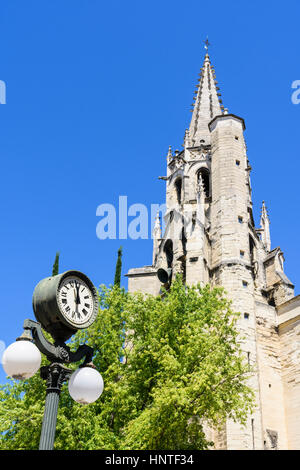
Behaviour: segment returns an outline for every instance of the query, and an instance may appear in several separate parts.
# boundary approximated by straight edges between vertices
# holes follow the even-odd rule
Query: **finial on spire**
[[[206,49],[207,55],[208,53],[208,47],[211,45],[208,40],[208,35],[205,41],[203,41],[205,45],[204,44],[204,48]]]
[[[170,145],[168,150],[167,157],[167,162],[169,163],[172,159],[172,148]]]
[[[262,212],[262,217],[270,219],[269,218],[268,213],[265,203],[264,199],[262,202],[261,214]]]
[[[184,138],[184,142],[183,146],[184,148],[189,146],[189,130],[187,129],[186,128]]]
[[[270,229],[270,222],[267,210],[266,208],[265,201],[262,201],[262,205],[260,223],[261,228],[262,232],[262,240],[268,252],[271,250]]]

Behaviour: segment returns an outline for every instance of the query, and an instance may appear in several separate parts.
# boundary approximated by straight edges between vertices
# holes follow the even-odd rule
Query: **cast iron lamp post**
[[[80,346],[74,353],[64,342],[79,329],[85,328],[95,321],[98,311],[98,297],[97,292],[90,280],[80,272],[74,271],[68,271],[63,274],[44,279],[36,286],[33,297],[33,307],[35,315],[39,322],[26,319],[23,324],[24,332],[19,338],[4,351],[2,359],[3,367],[7,375],[15,379],[25,380],[33,376],[40,369],[40,375],[46,382],[46,398],[44,415],[39,446],[39,450],[53,450],[59,398],[63,383],[69,381],[68,385],[69,393],[74,400],[82,404],[91,403],[98,399],[103,391],[103,379],[92,362],[93,349],[85,344]],[[75,372],[63,365],[76,362],[84,358],[83,362]],[[49,332],[54,340],[54,344],[50,343],[45,337],[42,331],[42,327]],[[42,352],[51,363],[40,368]]]

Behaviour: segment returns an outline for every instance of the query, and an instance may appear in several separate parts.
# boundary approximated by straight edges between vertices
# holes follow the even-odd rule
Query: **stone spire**
[[[157,265],[156,264],[158,254],[159,250],[159,243],[162,236],[161,224],[160,222],[159,211],[156,216],[153,232],[153,266]]]
[[[172,149],[170,145],[169,147],[167,155],[167,158],[166,156],[167,160],[167,163],[171,163],[169,162],[171,161],[173,156],[172,153]]]
[[[199,75],[199,82],[196,88],[192,112],[193,112],[189,130],[189,135],[191,146],[199,146],[202,139],[206,145],[210,143],[210,133],[208,128],[208,124],[215,116],[223,114],[224,108],[220,99],[220,95],[213,66],[211,65],[208,53],[206,53],[203,66]]]
[[[263,243],[268,252],[271,250],[270,229],[270,222],[269,218],[265,204],[264,200],[262,203],[261,215],[260,222],[262,238]]]

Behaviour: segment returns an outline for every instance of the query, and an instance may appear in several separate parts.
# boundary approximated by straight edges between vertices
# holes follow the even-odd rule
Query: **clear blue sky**
[[[208,36],[211,43],[210,53],[226,108],[245,119],[248,154],[253,171],[251,175],[255,222],[258,227],[261,201],[265,200],[270,214],[272,247],[280,246],[286,256],[285,272],[296,285],[295,294],[300,293],[299,254],[299,138],[300,106],[291,103],[291,83],[300,78],[299,43],[300,0],[282,2],[264,1],[221,1],[207,2],[196,0],[126,0],[2,0],[0,4],[0,79],[6,82],[8,103],[0,105],[1,211],[1,298],[0,309],[1,321],[0,340],[9,345],[22,331],[23,319],[34,318],[31,305],[33,289],[39,280],[50,275],[56,251],[61,253],[60,270],[77,269],[87,274],[96,285],[112,283],[118,247],[123,246],[123,275],[130,268],[152,263],[152,240],[99,240],[96,236],[96,207],[104,202],[118,205],[118,195],[128,195],[128,204],[142,203],[150,208],[150,204],[165,202],[164,182],[157,177],[164,175],[168,146],[181,149],[185,129],[191,119],[190,108],[198,74],[204,58],[203,40]],[[0,368],[0,383],[6,377]]]

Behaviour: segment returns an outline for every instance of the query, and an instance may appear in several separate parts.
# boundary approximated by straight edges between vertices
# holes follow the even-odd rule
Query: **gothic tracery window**
[[[210,182],[209,171],[205,168],[201,168],[197,173],[197,183],[199,183],[200,175],[201,175],[206,197],[209,197],[210,195]]]

